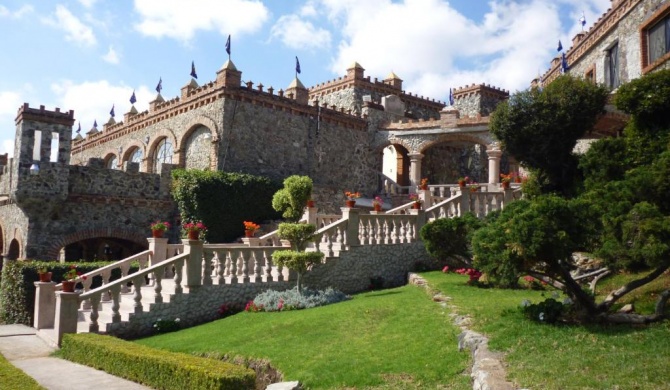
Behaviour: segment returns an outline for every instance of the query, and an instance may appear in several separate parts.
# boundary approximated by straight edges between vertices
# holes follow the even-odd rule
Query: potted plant
[[[383,200],[380,196],[376,196],[373,200],[372,203],[374,211],[378,212],[382,211]]]
[[[311,198],[307,200],[306,205],[308,208],[312,208],[315,207],[315,201]]]
[[[150,227],[152,231],[152,237],[155,238],[161,238],[166,230],[170,228],[170,223],[165,221],[165,222],[161,221],[157,221],[153,223],[152,223]]]
[[[428,190],[428,178],[422,178],[420,182],[419,188],[422,190]]]
[[[65,292],[74,292],[75,286],[78,281],[77,279],[81,276],[81,280],[85,280],[87,279],[86,275],[82,275],[82,273],[77,270],[76,265],[71,265],[68,271],[63,274],[62,291]]]
[[[244,221],[245,237],[254,237],[256,231],[260,229],[260,225],[253,223],[255,222],[248,221]]]
[[[418,194],[414,193],[410,194],[409,193],[409,198],[413,203],[412,208],[415,209],[420,209],[421,207],[422,200],[420,199]]]
[[[182,229],[185,234],[189,240],[198,240],[204,237],[206,232],[207,228],[201,221],[193,221],[191,222],[187,222],[182,225]]]
[[[480,187],[480,185],[476,182],[472,182],[468,185],[470,192],[472,192],[473,193],[479,191]]]
[[[51,282],[52,275],[52,271],[50,273],[46,267],[41,267],[39,268],[38,269],[38,273],[40,282]]]
[[[462,188],[466,186],[466,185],[470,180],[468,176],[464,176],[466,177],[461,177],[457,179],[458,186]]]
[[[345,191],[344,194],[346,198],[346,206],[351,208],[351,207],[355,207],[356,199],[360,197],[362,195],[358,192],[355,192]]]
[[[500,174],[502,188],[504,189],[508,189],[512,180],[512,174]]]

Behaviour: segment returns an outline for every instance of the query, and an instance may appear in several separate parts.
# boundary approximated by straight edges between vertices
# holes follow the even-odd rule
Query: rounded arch
[[[421,149],[423,156],[421,163],[421,177],[427,178],[429,182],[437,184],[454,183],[461,177],[469,177],[472,181],[483,183],[488,182],[489,168],[487,151],[489,144],[486,139],[470,134],[451,134],[442,135],[424,143]]]
[[[104,237],[107,238],[116,238],[130,241],[146,248],[148,245],[146,229],[116,229],[103,226],[80,230],[74,233],[64,236],[59,237],[59,239],[53,241],[50,248],[46,252],[47,258],[55,259],[59,257],[61,249],[71,244],[84,240]]]
[[[423,142],[421,142],[418,148],[418,153],[425,153],[425,151],[436,145],[451,142],[464,142],[482,145],[488,148],[493,141],[490,137],[484,137],[474,134],[460,133],[462,134],[443,134],[437,137],[431,139],[427,139]]]
[[[138,141],[134,141],[129,143],[124,152],[121,159],[122,163],[128,161],[133,161],[133,156],[135,156],[138,151],[142,153],[141,160],[146,159],[146,148],[144,144]],[[140,170],[142,167],[142,162],[143,161],[139,161],[140,165]]]
[[[145,158],[147,168],[146,172],[155,173],[156,158],[156,154],[162,140],[167,140],[172,145],[173,155],[172,164],[179,164],[179,158],[178,151],[180,146],[177,142],[177,138],[171,129],[162,129],[154,134],[153,138],[147,151]],[[177,161],[174,161],[176,157]]]
[[[186,140],[200,127],[202,126],[206,127],[210,130],[212,138],[211,139],[212,142],[219,142],[219,130],[217,124],[213,120],[208,117],[203,115],[199,115],[188,123],[186,127],[187,131],[183,135],[180,141],[180,145],[184,145]]]
[[[112,169],[119,169],[120,165],[119,156],[116,151],[109,150],[103,155],[105,156],[103,159],[105,168]]]
[[[20,257],[21,251],[21,245],[18,240],[15,238],[11,240],[11,241],[8,248],[7,255],[6,255],[8,260],[16,260]]]

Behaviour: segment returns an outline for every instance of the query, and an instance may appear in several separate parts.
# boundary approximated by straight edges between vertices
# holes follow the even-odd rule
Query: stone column
[[[494,144],[490,145],[486,152],[487,152],[489,164],[489,175],[488,182],[490,185],[499,183],[500,175],[500,163],[502,152],[499,147],[495,142]]]
[[[359,234],[360,209],[356,208],[343,207],[342,210],[343,219],[347,219],[348,221],[346,232],[347,241],[346,243],[349,247],[354,246],[360,246]]]
[[[410,184],[413,188],[420,184],[421,176],[421,163],[424,155],[420,153],[408,153],[408,157],[410,158]]]
[[[184,245],[184,253],[190,254],[186,261],[185,267],[186,281],[185,285],[191,289],[199,287],[202,285],[203,248],[203,242],[199,240],[193,240],[183,239],[182,241]]]
[[[243,244],[250,247],[257,247],[261,246],[261,242],[260,238],[254,237],[243,237],[242,240]]]
[[[34,317],[34,328],[38,330],[48,328],[54,328],[54,320],[56,305],[55,282],[34,282],[36,289],[35,294]]]
[[[168,238],[151,238],[147,238],[149,244],[150,256],[150,266],[155,265],[167,259],[167,248]],[[153,275],[150,275],[150,278],[153,279]]]
[[[419,233],[421,229],[426,223],[426,214],[424,209],[410,209],[409,212],[410,215],[415,215],[416,217],[416,231],[415,233],[416,237],[414,237],[415,241],[421,241],[420,233]]]
[[[464,187],[459,187],[459,190],[461,194],[460,203],[460,207],[459,214],[456,216],[462,216],[470,211],[470,199],[471,193],[468,187],[466,186]]]
[[[56,292],[56,304],[54,328],[57,339],[57,344],[60,348],[61,345],[63,334],[68,333],[77,333],[77,326],[79,302],[79,293],[70,293],[59,291]]]
[[[432,199],[432,195],[430,190],[420,190],[417,192],[420,200],[422,201],[423,205],[423,209],[425,209],[431,207],[433,202]]]

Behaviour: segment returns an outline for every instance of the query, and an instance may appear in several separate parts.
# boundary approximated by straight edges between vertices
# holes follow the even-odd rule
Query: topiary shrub
[[[337,290],[328,287],[325,291],[305,289],[300,293],[297,289],[293,289],[282,291],[268,290],[255,297],[253,301],[253,306],[260,309],[255,311],[267,311],[265,312],[277,311],[296,310],[328,305],[350,299],[347,295]]]
[[[484,224],[473,213],[467,213],[461,217],[449,218],[441,218],[428,223],[421,228],[420,234],[427,251],[432,257],[436,258],[449,265],[456,267],[464,265],[471,266],[471,250],[470,243],[473,232],[480,228]],[[458,261],[448,261],[456,256],[458,257]]]
[[[307,202],[311,197],[313,186],[312,180],[307,176],[292,175],[283,181],[284,187],[274,194],[272,200],[272,207],[277,211],[282,212],[282,216],[289,221],[296,222],[302,217]]]

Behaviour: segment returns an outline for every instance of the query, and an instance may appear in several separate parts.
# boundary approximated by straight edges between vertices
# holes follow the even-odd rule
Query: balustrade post
[[[61,345],[63,334],[68,333],[77,333],[77,327],[79,303],[79,293],[76,292],[72,293],[57,291],[56,293],[56,303],[54,328],[57,339],[57,344],[60,348]]]
[[[416,235],[415,240],[419,241],[421,240],[420,233],[419,235],[420,230],[426,223],[426,215],[425,210],[421,209],[410,209],[409,211],[410,215],[412,215],[416,216],[416,222],[415,226],[416,230]]]
[[[261,246],[261,239],[256,237],[243,237],[242,240],[243,244],[250,247],[257,247]]]
[[[424,209],[431,207],[433,204],[431,191],[427,189],[428,190],[419,190],[418,193],[419,198],[422,202],[424,205]]]
[[[503,189],[504,194],[503,207],[512,202],[513,201],[514,201],[513,193],[513,189],[510,187],[511,188]]]
[[[497,142],[488,146],[487,151],[489,166],[488,191],[493,191],[493,185],[499,183],[500,177],[500,164],[502,152],[498,143]]]
[[[471,192],[467,186],[465,187],[461,187],[459,188],[461,193],[460,204],[460,209],[458,212],[457,216],[462,216],[467,213],[470,212],[471,196]]]
[[[34,282],[36,289],[35,294],[34,317],[34,328],[38,330],[46,328],[53,328],[54,324],[54,319],[56,307],[55,282]]]
[[[147,238],[149,245],[150,255],[149,253],[150,262],[150,266],[157,264],[167,259],[167,252],[168,238],[151,238]],[[150,275],[151,280],[154,279],[154,275]],[[161,275],[161,279],[164,275]],[[154,280],[151,282],[155,282]]]
[[[304,216],[308,224],[311,224],[316,225],[317,223],[317,211],[318,211],[317,207],[306,207]]]
[[[202,276],[203,254],[203,242],[199,240],[182,239],[184,246],[184,253],[189,254],[189,255],[186,259],[186,281],[185,285],[190,288],[196,288],[202,286]]]
[[[360,213],[360,209],[355,208],[341,207],[343,218],[348,220],[346,232],[346,245],[351,246],[360,246],[359,233]]]

